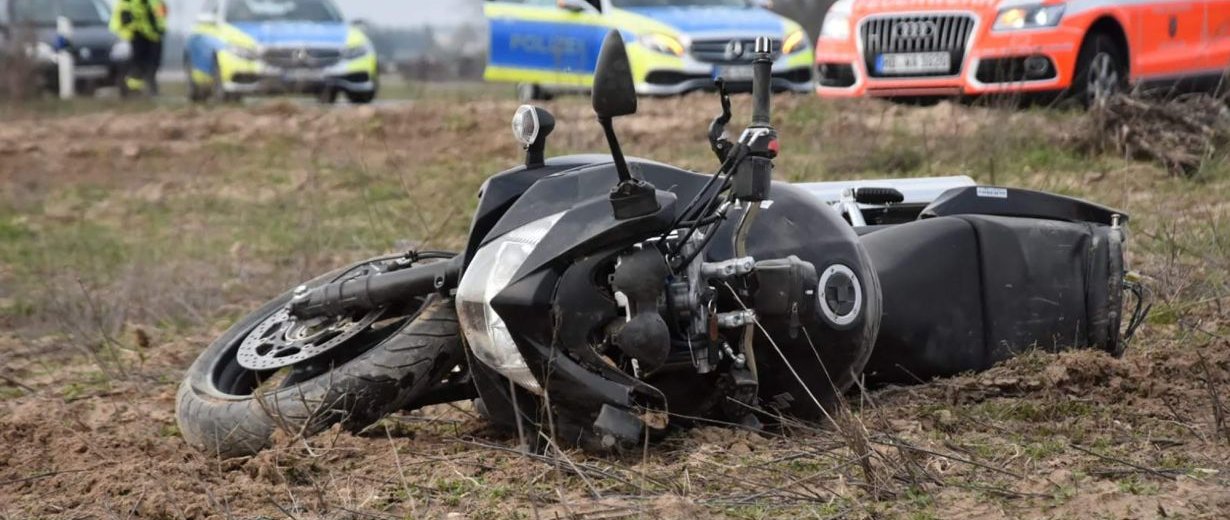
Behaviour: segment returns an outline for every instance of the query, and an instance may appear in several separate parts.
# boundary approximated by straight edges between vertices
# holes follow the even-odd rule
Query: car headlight
[[[129,42],[121,40],[113,45],[110,51],[110,59],[116,63],[121,63],[130,61],[132,54],[132,47]]]
[[[1005,8],[1000,10],[992,29],[998,31],[1011,30],[1030,29],[1052,27],[1058,24],[1062,18],[1065,8],[1064,3],[1054,5],[1030,5]]]
[[[250,61],[260,60],[261,56],[261,53],[259,49],[233,45],[228,48],[229,52],[239,58]]]
[[[684,45],[676,38],[672,36],[660,33],[648,33],[640,36],[640,41],[643,46],[650,50],[664,54],[680,57],[684,55]]]
[[[842,40],[848,39],[850,35],[850,26],[853,3],[853,0],[839,0],[830,7],[823,20],[820,37],[821,39]]]
[[[803,51],[807,49],[809,44],[807,34],[801,30],[796,30],[788,35],[783,41],[782,48],[782,53],[788,55]]]
[[[342,55],[343,59],[351,60],[361,58],[367,56],[372,50],[366,45],[359,45],[350,47],[343,50]]]
[[[478,250],[466,270],[458,287],[456,297],[460,327],[475,357],[480,361],[523,388],[540,395],[543,389],[529,369],[504,321],[491,306],[492,299],[509,285],[513,276],[564,213],[562,212],[535,221],[510,232]]]

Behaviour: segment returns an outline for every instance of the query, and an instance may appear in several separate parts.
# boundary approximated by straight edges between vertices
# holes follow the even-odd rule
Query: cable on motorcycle
[[[725,169],[725,173],[719,188],[709,197],[708,201],[698,212],[688,209],[681,213],[676,222],[669,230],[677,230],[689,212],[697,213],[692,224],[682,236],[671,255],[675,256],[679,255],[685,245],[702,223],[707,221],[706,216],[723,206],[717,203],[721,201],[720,196],[731,187],[731,179],[735,172],[738,164],[745,155],[738,153],[733,155],[730,160],[730,169],[726,171],[726,165],[711,177],[702,191],[698,193],[689,206],[693,205],[712,185],[713,181],[717,180]],[[672,266],[672,270],[686,267],[697,254],[693,253],[687,260]],[[728,203],[732,201],[732,194],[728,194],[724,202]],[[708,239],[701,247],[697,248],[697,252],[702,251],[708,243]],[[724,211],[719,218],[724,219]]]
[[[696,204],[706,197],[713,197],[720,194],[729,183],[728,181],[715,193],[710,196],[709,192],[715,182],[725,174],[728,179],[735,169],[738,158],[734,157],[729,157],[710,177],[706,183],[680,212],[669,229],[673,230],[678,228],[680,223],[690,218],[695,218],[690,214],[694,212]]]
[[[1124,288],[1133,294],[1136,300],[1136,304],[1128,323],[1127,327],[1122,336],[1121,340],[1125,347],[1132,340],[1138,329],[1144,322],[1148,314],[1152,307],[1152,302],[1146,303],[1148,299],[1148,290],[1141,280],[1125,280],[1123,283]],[[1128,273],[1131,276],[1135,273]]]
[[[703,242],[685,258],[681,259],[679,263],[672,268],[676,269],[684,269],[699,255],[703,252],[710,242],[716,235],[716,227],[720,225],[721,221],[725,219],[726,209],[734,196],[728,194],[724,205],[720,206],[719,213],[715,216],[719,219],[711,225],[709,231],[705,236]],[[688,232],[682,236],[680,243],[679,249],[688,241],[697,229],[699,229],[699,224],[690,228]],[[679,254],[678,248],[674,254]]]

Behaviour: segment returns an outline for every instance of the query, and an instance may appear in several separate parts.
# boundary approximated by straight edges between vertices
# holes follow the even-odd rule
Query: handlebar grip
[[[900,203],[904,201],[904,194],[895,188],[871,187],[861,187],[853,189],[853,197],[856,202],[866,204],[877,204]]]
[[[772,41],[766,37],[758,37],[755,42],[755,58],[753,62],[753,103],[752,126],[766,127],[771,125],[771,91],[772,57]]]

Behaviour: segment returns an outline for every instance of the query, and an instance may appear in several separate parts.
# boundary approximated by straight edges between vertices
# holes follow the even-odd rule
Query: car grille
[[[895,53],[950,52],[950,71],[922,74],[917,76],[952,76],[960,72],[967,44],[975,26],[974,17],[967,15],[942,14],[938,15],[914,15],[870,18],[861,23],[860,36],[869,75],[876,77],[888,76],[877,72],[875,65],[880,54]]]
[[[333,66],[341,60],[341,51],[337,49],[307,48],[274,48],[265,50],[263,54],[264,61],[270,65],[282,68],[321,68]]]
[[[84,46],[75,50],[76,55],[75,64],[79,66],[88,65],[108,65],[111,63],[110,56],[111,48],[107,46],[84,47]]]
[[[741,38],[739,39],[718,39],[693,41],[691,45],[691,54],[696,60],[707,63],[722,64],[751,64],[754,55],[755,38]],[[772,39],[773,56],[775,60],[780,55],[781,47],[781,40]],[[732,44],[737,41],[737,45]]]

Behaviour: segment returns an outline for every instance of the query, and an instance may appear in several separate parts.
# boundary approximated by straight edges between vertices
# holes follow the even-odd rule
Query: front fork
[[[296,289],[289,307],[290,314],[299,320],[373,310],[404,302],[410,298],[434,292],[444,293],[456,287],[461,271],[462,259],[460,255],[447,260],[340,280],[311,289],[302,286]]]

